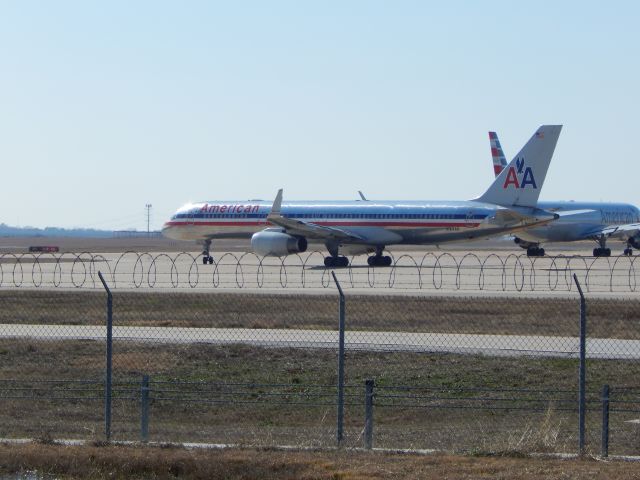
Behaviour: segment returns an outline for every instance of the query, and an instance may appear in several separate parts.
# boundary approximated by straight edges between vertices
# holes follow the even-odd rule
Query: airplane
[[[612,251],[606,247],[606,240],[611,237],[618,238],[626,242],[625,255],[633,256],[633,248],[640,249],[640,210],[634,205],[623,203],[586,202],[564,201],[539,201],[536,206],[543,210],[559,214],[560,218],[556,221],[524,229],[518,232],[514,239],[515,243],[527,250],[527,256],[544,256],[545,250],[540,245],[544,242],[569,242],[590,239],[595,241],[600,245],[593,250],[593,257],[609,257]],[[489,132],[491,151],[495,176],[498,177],[507,165],[504,153],[496,132]]]
[[[367,260],[369,266],[379,267],[392,265],[391,257],[382,254],[388,245],[408,244],[415,245],[436,244],[497,236],[556,220],[557,214],[540,209],[536,205],[562,126],[558,125],[544,125],[537,129],[515,158],[480,197],[467,201],[369,201],[361,194],[361,201],[290,201],[283,204],[283,190],[279,190],[272,204],[260,200],[238,201],[214,201],[189,203],[179,208],[163,226],[163,235],[173,239],[198,241],[204,245],[202,264],[213,264],[210,252],[212,240],[223,238],[251,238],[251,249],[259,255],[280,257],[305,252],[309,243],[323,243],[330,255],[324,258],[325,267],[346,267],[350,263],[345,255],[373,254]]]

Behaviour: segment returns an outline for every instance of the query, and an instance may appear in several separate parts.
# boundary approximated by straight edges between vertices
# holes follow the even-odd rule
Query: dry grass
[[[190,450],[176,447],[70,446],[48,444],[0,445],[0,474],[30,471],[73,479],[209,479],[313,480],[413,479],[474,479],[483,478],[521,480],[546,479],[615,479],[622,480],[638,478],[638,465],[634,463],[616,462],[599,462],[591,460],[558,460],[554,459],[436,455],[425,456],[345,451],[288,452],[250,449],[214,450]]]
[[[150,374],[153,388],[170,390],[175,400],[159,400],[159,392],[152,393],[150,432],[153,441],[197,441],[262,445],[293,444],[309,446],[333,446],[336,420],[335,397],[336,354],[329,350],[274,349],[240,346],[140,344],[117,342],[114,349],[114,373],[115,387],[113,432],[116,439],[139,439],[139,384],[142,374]],[[549,404],[526,401],[536,394],[496,393],[492,389],[529,388],[570,393],[557,394],[574,401],[577,382],[577,361],[569,359],[510,358],[458,355],[353,352],[347,355],[346,372],[348,403],[346,414],[347,446],[362,446],[363,398],[365,378],[374,378],[379,388],[375,412],[376,446],[496,452],[513,451],[575,451],[576,413],[553,407],[543,411]],[[28,399],[3,398],[13,392],[0,389],[0,436],[103,439],[103,411],[101,379],[104,371],[104,346],[96,342],[0,342],[0,379],[20,379]],[[619,386],[640,375],[639,362],[590,361],[589,385],[596,389],[604,382]],[[628,417],[612,416],[613,425],[619,433],[613,444],[618,451],[639,454],[633,431],[621,423]],[[236,388],[233,395],[224,397],[222,387],[195,394],[201,386],[217,382],[255,384],[257,388]],[[508,404],[525,410],[491,410],[483,398],[512,395],[517,400]],[[97,382],[88,386],[43,384],[41,380],[92,379]],[[596,452],[598,414],[589,417]],[[381,389],[399,384],[420,387],[409,392]],[[410,396],[403,400],[385,399],[383,394]],[[483,393],[458,390],[482,387]],[[326,393],[327,397],[315,398],[314,392]],[[442,408],[455,405],[474,408]],[[274,389],[267,384],[285,385]],[[415,403],[411,396],[422,397]],[[188,386],[177,382],[195,382]],[[288,396],[271,396],[283,392]]]
[[[529,452],[553,452],[571,451],[571,446],[567,444],[566,427],[567,415],[556,411],[555,404],[551,402],[543,415],[535,416],[529,416],[526,421],[503,436],[497,436],[486,438],[483,446],[477,451],[491,452],[495,454],[516,456],[517,455],[525,455]]]
[[[579,304],[577,299],[554,298],[478,297],[473,298],[420,296],[348,295],[347,300],[347,328],[353,330],[371,330],[417,332],[577,336],[579,332]],[[118,325],[194,327],[335,329],[337,324],[337,297],[333,295],[311,295],[173,292],[116,292],[114,296],[114,323]],[[12,289],[0,291],[0,323],[97,325],[105,322],[106,296],[103,292],[85,291],[28,291]],[[640,299],[591,299],[588,303],[589,335],[593,337],[638,339],[640,335]]]
[[[0,380],[13,379],[33,383],[29,399],[15,399],[0,390],[0,436],[21,437],[102,438],[103,410],[100,385],[53,400],[50,385],[39,391],[40,380],[103,379],[105,345],[89,341],[39,341],[20,339],[0,341]],[[441,402],[428,400],[421,408],[376,404],[376,446],[473,450],[485,452],[545,451],[575,451],[575,414],[554,407],[544,412],[515,411],[483,409],[443,409]],[[495,389],[511,388],[571,391],[570,397],[576,399],[577,361],[570,359],[513,358],[442,354],[382,353],[348,352],[346,376],[355,400],[346,412],[348,446],[362,445],[362,396],[364,379],[374,378],[378,386],[407,385],[423,388],[440,388],[449,395],[458,389],[472,388]],[[176,382],[212,382],[301,385],[336,385],[336,353],[330,350],[266,349],[238,345],[170,344],[116,342],[114,349],[114,374],[116,382],[138,382],[143,374],[150,374],[153,381],[165,381],[183,395]],[[347,324],[350,329],[565,335],[577,336],[578,303],[572,300],[545,299],[348,296]],[[151,405],[151,438],[156,440],[207,441],[267,445],[295,443],[310,446],[332,445],[335,435],[335,400],[331,395],[322,402],[307,401],[295,406],[270,402],[224,404],[158,400]],[[193,293],[116,292],[114,307],[116,324],[215,327],[336,328],[337,304],[335,296]],[[81,324],[104,324],[106,296],[101,292],[60,292],[0,290],[0,323]],[[589,302],[589,323],[591,336],[639,338],[640,301],[596,300]],[[588,386],[593,393],[607,382],[616,388],[640,378],[639,362],[589,360]],[[139,425],[138,392],[116,392],[113,433],[118,439],[138,439]],[[630,416],[612,416],[612,446],[626,453],[638,453],[637,433],[623,423]],[[598,413],[589,416],[592,439],[597,439]]]

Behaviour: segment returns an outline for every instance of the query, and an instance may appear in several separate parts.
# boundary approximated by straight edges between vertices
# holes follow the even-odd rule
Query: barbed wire
[[[222,252],[211,264],[203,265],[199,255],[188,252],[164,253],[128,251],[114,254],[74,253],[5,253],[0,256],[0,287],[67,288],[96,288],[100,286],[97,274],[101,270],[110,281],[113,288],[232,288],[236,289],[249,288],[327,288],[332,286],[329,268],[323,267],[324,252],[315,251],[281,257],[261,257],[251,252]],[[427,252],[420,255],[390,253],[393,263],[388,267],[372,267],[352,256],[349,267],[334,269],[346,287],[421,290],[530,291],[571,291],[574,287],[572,277],[575,272],[587,291],[636,292],[637,286],[636,257],[622,256],[611,257],[557,256],[531,257],[521,254]]]
[[[574,390],[544,390],[532,388],[450,388],[408,385],[376,386],[376,408],[389,408],[503,410],[537,412],[548,411],[549,402],[553,402],[555,411],[576,411],[578,407]],[[174,380],[152,380],[149,384],[149,399],[155,402],[173,402],[197,404],[227,404],[231,405],[254,404],[322,406],[335,406],[336,386],[323,384],[215,382],[207,381],[190,382]],[[50,401],[65,400],[103,400],[104,381],[95,380],[38,379],[0,379],[0,400],[17,399],[25,401],[46,399]],[[118,400],[141,401],[141,381],[114,381],[114,397]],[[347,405],[360,406],[365,405],[362,385],[346,384],[345,400]],[[625,402],[613,398],[611,412],[638,412],[640,407],[638,399]],[[600,406],[599,391],[589,391],[588,401],[590,410],[597,411]]]

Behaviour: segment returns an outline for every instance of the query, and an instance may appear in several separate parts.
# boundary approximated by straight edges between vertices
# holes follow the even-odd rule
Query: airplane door
[[[473,227],[474,215],[472,211],[468,211],[465,218],[465,226],[468,227],[468,228]]]
[[[188,226],[192,226],[195,225],[195,217],[196,213],[195,210],[193,210],[189,212],[187,218],[187,224]]]

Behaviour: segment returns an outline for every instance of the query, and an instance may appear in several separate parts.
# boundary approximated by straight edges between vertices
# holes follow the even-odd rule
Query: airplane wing
[[[538,225],[548,223],[558,219],[559,215],[556,213],[536,208],[524,207],[512,207],[510,208],[502,208],[497,210],[495,216],[495,220],[501,224],[506,225],[510,225],[520,223],[524,226],[529,227],[533,225]]]
[[[603,235],[609,237],[620,238],[624,240],[634,237],[640,236],[640,226],[639,222],[634,224],[630,224],[618,225],[606,227],[602,229],[592,231],[587,234],[590,237],[599,237]]]
[[[580,210],[570,210],[558,211],[554,212],[556,213],[561,217],[566,218],[564,217],[569,217],[575,215],[579,215],[588,213],[592,213],[596,212],[596,210],[588,209],[584,209]]]
[[[283,192],[280,188],[274,202],[271,211],[267,217],[267,221],[272,224],[279,226],[285,229],[288,233],[304,235],[311,238],[322,239],[332,239],[342,241],[362,242],[367,240],[365,238],[335,227],[328,227],[285,217],[281,215],[281,207]]]

